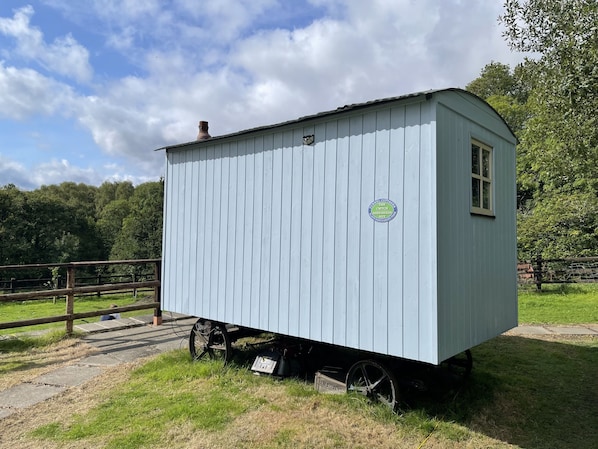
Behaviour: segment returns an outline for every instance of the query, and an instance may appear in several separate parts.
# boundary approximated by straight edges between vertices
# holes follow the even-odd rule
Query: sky
[[[24,190],[67,181],[98,186],[104,182],[130,181],[135,185],[164,176],[165,155],[156,148],[196,140],[199,120],[208,121],[211,136],[277,123],[355,103],[440,88],[463,87],[478,76],[485,65],[493,61],[513,65],[523,60],[523,55],[509,51],[498,20],[504,0],[76,0],[0,0],[0,186],[11,183]]]

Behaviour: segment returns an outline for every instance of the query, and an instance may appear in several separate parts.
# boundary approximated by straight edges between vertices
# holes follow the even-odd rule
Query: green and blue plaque
[[[368,209],[368,213],[373,220],[377,222],[388,222],[395,218],[398,212],[397,205],[392,201],[388,199],[378,199],[371,203]]]

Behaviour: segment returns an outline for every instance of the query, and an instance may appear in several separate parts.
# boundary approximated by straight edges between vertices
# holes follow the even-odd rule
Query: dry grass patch
[[[265,448],[384,448],[407,447],[431,449],[532,447],[536,449],[591,447],[598,437],[595,425],[598,419],[595,368],[598,363],[598,342],[592,338],[555,338],[545,339],[499,337],[473,350],[476,363],[471,381],[456,394],[424,397],[400,415],[391,414],[385,407],[371,405],[360,397],[346,395],[332,396],[319,394],[310,385],[294,380],[279,381],[253,375],[242,367],[226,367],[214,362],[191,363],[185,350],[174,351],[146,361],[110,369],[92,382],[1,421],[0,447],[23,448],[72,448],[87,447],[110,448]]]
[[[9,447],[13,449],[37,449],[42,447],[48,449],[79,448],[83,447],[80,441],[60,441],[44,440],[42,444],[39,439],[31,437],[31,432],[40,427],[55,422],[58,417],[63,422],[74,416],[83,416],[106,401],[114,389],[127,381],[130,373],[134,368],[140,366],[142,362],[133,363],[107,368],[103,373],[92,381],[77,387],[70,388],[62,394],[23,410],[19,411],[0,421],[0,447]],[[96,447],[100,448],[105,446],[109,438],[104,438],[104,442],[98,440]]]
[[[7,339],[0,342],[0,391],[4,390],[20,383],[27,382],[41,375],[72,363],[97,351],[96,349],[77,338],[61,338],[58,342],[47,345],[38,345],[22,339],[26,337],[20,337],[20,342],[13,340],[19,340],[19,336],[12,339]],[[12,346],[31,345],[27,351],[15,351],[7,349]]]

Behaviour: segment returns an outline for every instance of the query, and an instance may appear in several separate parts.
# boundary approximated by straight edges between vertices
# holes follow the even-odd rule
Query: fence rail
[[[519,284],[535,284],[538,290],[541,290],[543,284],[584,283],[593,283],[598,282],[598,257],[586,257],[555,259],[544,259],[540,256],[535,259],[530,261],[523,261],[518,263],[518,280]]]
[[[65,288],[66,284],[66,276],[58,275],[55,277],[22,278],[11,277],[4,280],[0,279],[0,291],[13,293],[31,291],[39,291],[43,289],[56,289]],[[113,283],[124,283],[129,282],[136,283],[144,280],[153,279],[153,272],[148,272],[128,274],[99,274],[92,276],[77,276],[77,283],[80,285],[105,285]]]
[[[65,321],[67,334],[73,333],[73,320],[116,313],[154,308],[154,324],[161,324],[162,318],[160,291],[160,275],[161,259],[141,259],[137,260],[103,261],[87,261],[81,262],[0,266],[0,273],[37,269],[66,269],[66,282],[64,288],[57,288],[58,284],[54,283],[55,288],[17,293],[13,281],[12,287],[6,288],[6,281],[0,281],[8,293],[0,293],[0,303],[16,301],[38,300],[66,296],[66,309],[63,315],[10,322],[0,323],[0,330],[56,322]],[[517,266],[519,284],[535,285],[540,291],[543,284],[558,283],[598,282],[598,257],[592,257],[557,259],[543,259],[539,257],[532,261],[520,261]],[[75,296],[84,294],[121,291],[142,289],[143,288],[153,289],[154,301],[146,304],[124,306],[90,312],[75,313]],[[151,266],[153,272],[137,276],[133,275],[133,282],[125,282],[101,284],[101,280],[112,276],[99,275],[95,277],[97,284],[89,285],[77,285],[77,280],[90,280],[90,276],[75,277],[77,270],[91,267],[97,269],[117,265],[127,265],[133,267]]]
[[[66,330],[67,334],[73,333],[73,320],[116,313],[154,308],[154,324],[159,325],[162,321],[160,293],[160,275],[161,259],[141,259],[139,260],[104,261],[95,261],[75,262],[64,264],[40,264],[0,266],[0,271],[8,271],[12,272],[20,270],[66,268],[66,287],[15,293],[0,293],[0,303],[7,302],[37,300],[66,296],[66,309],[64,315],[11,322],[0,323],[0,330],[62,321],[66,322]],[[124,306],[90,312],[74,313],[75,296],[88,293],[95,293],[134,290],[142,288],[153,288],[154,296],[154,302],[136,305]],[[132,267],[149,266],[153,268],[153,279],[131,282],[108,284],[82,285],[76,286],[76,270],[85,267],[106,267],[116,265],[128,265]]]

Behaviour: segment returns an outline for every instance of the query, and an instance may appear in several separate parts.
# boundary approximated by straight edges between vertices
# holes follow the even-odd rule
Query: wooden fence
[[[154,308],[154,324],[159,325],[162,321],[160,294],[160,283],[161,259],[144,259],[140,260],[110,261],[97,261],[75,262],[64,264],[39,264],[0,266],[0,270],[9,271],[40,269],[66,268],[66,286],[62,288],[57,288],[16,293],[8,293],[0,294],[0,303],[5,302],[40,300],[61,296],[66,296],[66,309],[64,315],[9,322],[0,323],[0,329],[5,329],[65,321],[67,334],[72,334],[74,320],[116,313]],[[143,288],[153,288],[154,302],[125,306],[89,312],[74,313],[75,302],[75,296],[84,294],[106,292],[123,291]],[[76,270],[91,267],[106,267],[115,265],[127,265],[135,267],[148,265],[153,267],[153,280],[139,280],[135,282],[124,282],[108,284],[77,285]]]
[[[535,284],[538,290],[541,290],[543,284],[568,283],[593,283],[598,282],[598,257],[562,258],[564,259],[544,259],[538,256],[535,260],[518,262],[518,280],[519,284]]]
[[[59,283],[54,282],[53,288],[22,292],[16,292],[15,279],[4,281],[4,290],[8,290],[12,293],[0,293],[0,303],[20,301],[41,300],[62,296],[66,296],[66,309],[64,315],[11,322],[0,322],[0,330],[62,321],[66,322],[66,333],[72,333],[74,320],[137,310],[154,308],[154,324],[158,325],[162,323],[160,292],[161,259],[142,259],[142,260],[74,262],[63,264],[39,264],[0,266],[0,271],[11,272],[36,269],[66,269],[66,282],[63,288]],[[540,291],[543,284],[598,282],[598,257],[571,258],[565,259],[543,259],[539,257],[532,261],[523,261],[518,263],[518,284],[532,284]],[[75,296],[142,289],[143,288],[153,289],[154,302],[94,311],[75,313]],[[93,268],[98,269],[116,265],[128,265],[132,267],[152,267],[153,274],[140,276],[132,275],[132,282],[100,283],[111,276],[96,276],[96,284],[91,285],[86,282],[82,285],[81,280],[90,280],[89,276],[76,277],[77,270]]]

